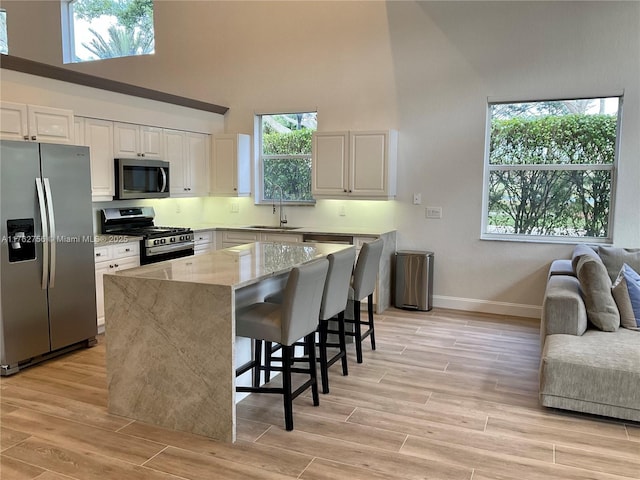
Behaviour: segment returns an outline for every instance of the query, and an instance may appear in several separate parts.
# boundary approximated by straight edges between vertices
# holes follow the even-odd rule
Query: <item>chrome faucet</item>
[[[280,193],[279,202],[279,227],[282,229],[287,222],[286,214],[284,214],[283,209],[283,191],[281,186],[277,184],[273,183],[274,188],[278,188]],[[276,208],[274,202],[273,207],[273,214],[275,214]]]

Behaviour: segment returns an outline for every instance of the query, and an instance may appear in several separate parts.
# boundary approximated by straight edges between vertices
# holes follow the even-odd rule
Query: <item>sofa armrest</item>
[[[565,275],[554,275],[549,277],[547,284],[543,305],[541,327],[541,341],[543,345],[546,335],[559,334],[583,335],[587,328],[587,317],[585,305],[580,292],[580,285],[577,277]]]

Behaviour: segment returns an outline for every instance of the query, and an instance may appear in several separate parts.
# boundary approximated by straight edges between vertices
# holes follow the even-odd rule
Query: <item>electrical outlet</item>
[[[340,205],[342,206],[339,206],[339,216],[346,216],[346,209],[344,205]]]
[[[176,201],[175,208],[176,213],[181,213],[181,208],[180,203]]]
[[[231,213],[239,213],[239,205],[238,201],[232,201],[230,205],[230,209]]]
[[[416,205],[420,205],[421,203],[421,193],[414,193],[413,196],[413,204]]]
[[[426,207],[425,212],[425,218],[432,219],[438,219],[442,218],[442,207]]]

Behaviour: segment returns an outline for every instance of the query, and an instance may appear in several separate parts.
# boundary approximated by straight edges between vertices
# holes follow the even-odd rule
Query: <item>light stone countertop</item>
[[[259,282],[264,279],[286,273],[293,267],[347,248],[356,248],[348,245],[334,244],[267,242],[256,242],[193,256],[138,267],[117,272],[116,275],[120,276],[169,281],[228,286],[236,289]]]
[[[396,230],[393,228],[357,227],[341,227],[327,226],[301,227],[282,229],[277,226],[273,226],[273,228],[258,228],[247,225],[233,225],[200,223],[198,224],[186,224],[181,226],[190,228],[195,232],[207,230],[231,230],[238,231],[240,230],[273,232],[297,234],[313,233],[316,234],[335,234],[361,236],[379,236]]]

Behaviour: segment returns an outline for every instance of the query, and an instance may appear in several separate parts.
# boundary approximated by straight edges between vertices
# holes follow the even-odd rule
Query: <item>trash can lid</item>
[[[430,256],[434,255],[434,252],[428,251],[405,250],[404,250],[396,251],[396,255],[404,256],[405,255],[411,255],[426,256]]]

